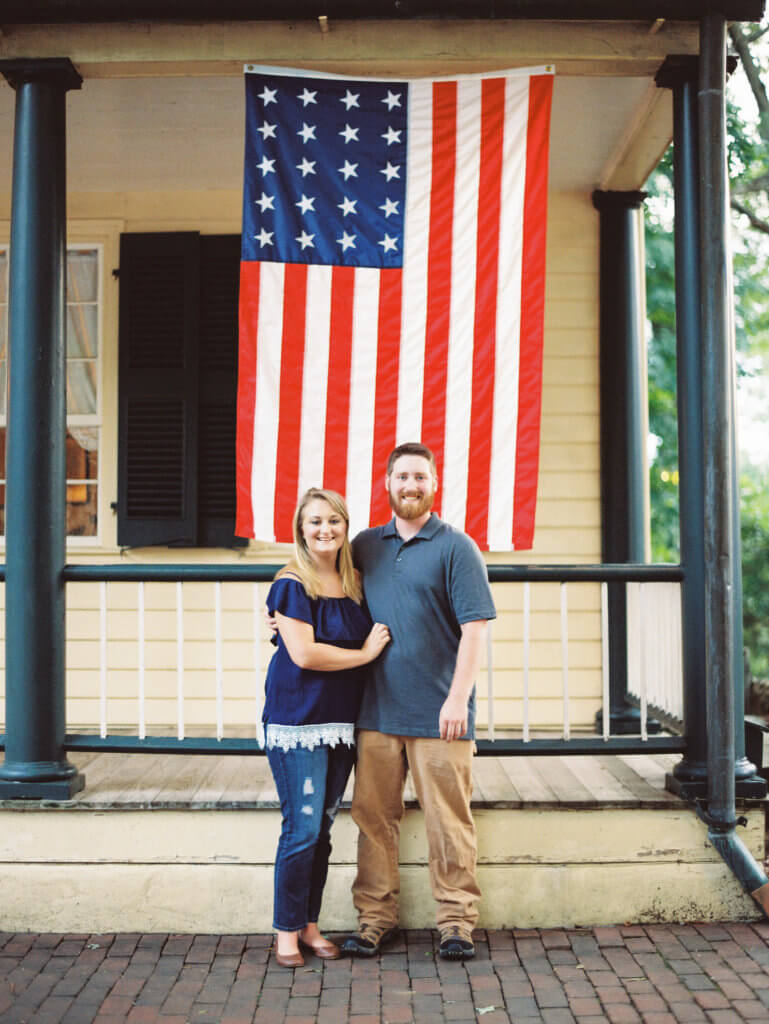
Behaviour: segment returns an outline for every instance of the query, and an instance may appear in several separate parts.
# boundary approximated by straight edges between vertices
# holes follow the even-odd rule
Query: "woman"
[[[283,819],[275,865],[273,926],[276,930],[276,962],[283,967],[303,966],[300,944],[326,960],[340,957],[340,948],[322,936],[317,924],[330,853],[330,830],[354,762],[354,724],[359,710],[363,681],[361,667],[376,658],[390,638],[386,625],[373,624],[362,600],[361,580],[354,569],[348,536],[349,516],[343,499],[336,492],[312,488],[302,496],[293,518],[294,557],[275,579],[267,598],[268,611],[278,624],[278,648],[268,667],[264,715],[266,752],[279,795]]]

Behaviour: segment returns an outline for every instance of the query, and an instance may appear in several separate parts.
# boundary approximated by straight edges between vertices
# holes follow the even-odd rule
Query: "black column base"
[[[73,796],[84,788],[85,776],[79,772],[76,766],[65,759],[59,760],[29,762],[14,760],[10,760],[6,757],[5,763],[0,764],[0,800],[13,800],[18,799],[63,801],[70,800]]]
[[[641,733],[641,717],[640,712],[636,707],[628,706],[619,710],[610,711],[609,719],[610,735],[637,735]],[[655,719],[647,717],[647,733],[656,735],[662,731],[662,724]],[[603,709],[595,714],[596,732],[603,733]]]
[[[702,779],[682,778],[677,777],[672,773],[666,773],[665,789],[686,801],[707,800],[708,796],[708,782],[707,778]],[[758,775],[735,779],[735,796],[739,799],[751,799],[760,800],[765,798],[767,794],[767,781]]]

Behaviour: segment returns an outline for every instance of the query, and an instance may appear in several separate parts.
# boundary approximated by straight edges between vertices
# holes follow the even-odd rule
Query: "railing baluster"
[[[261,618],[262,604],[260,583],[253,583],[253,627],[255,699],[255,722],[256,738],[260,746],[264,747],[264,730],[262,720],[262,698],[263,688],[261,666]]]
[[[561,629],[562,674],[563,694],[563,739],[567,741],[570,737],[569,706],[569,689],[568,634],[567,583],[560,583],[560,607]]]
[[[602,733],[604,740],[608,740],[610,736],[610,672],[609,649],[609,623],[608,600],[608,586],[607,582],[601,582],[601,636],[602,658]]]
[[[107,735],[107,582],[102,580],[99,585],[99,609],[100,613],[99,644],[100,682],[99,691],[100,695],[99,704],[100,736],[105,739]]]
[[[221,596],[221,581],[216,581],[214,585],[215,607],[215,655],[216,663],[215,667],[216,677],[216,733],[217,739],[221,740],[223,736],[223,676],[222,653],[222,619]]]
[[[529,700],[529,670],[530,636],[531,594],[531,585],[527,580],[523,585],[523,741],[527,743],[530,739]]]
[[[139,739],[146,739],[145,690],[145,602],[144,581],[138,583],[138,656],[139,678]]]
[[[176,581],[176,588],[177,664],[177,735],[180,740],[184,738],[185,725],[184,720],[184,646],[183,585],[181,581]]]
[[[493,647],[492,620],[487,623],[487,686],[488,728],[488,737],[492,742],[494,739],[494,701],[493,678]]]
[[[649,639],[647,635],[648,617],[645,606],[644,584],[639,582],[638,587],[637,614],[638,618],[638,628],[637,632],[640,646],[639,657],[639,682],[641,740],[644,742],[648,740],[647,688],[648,666],[649,658],[648,651]]]

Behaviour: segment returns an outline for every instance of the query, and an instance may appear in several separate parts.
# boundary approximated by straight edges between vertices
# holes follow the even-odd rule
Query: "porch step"
[[[27,802],[0,804],[0,927],[7,931],[101,932],[130,931],[237,933],[270,931],[273,858],[281,823],[277,797],[263,757],[208,757],[99,754],[73,756],[86,775],[86,789],[69,803],[43,807]],[[662,788],[675,757],[480,758],[476,760],[474,806],[479,838],[480,924],[481,928],[604,925],[631,922],[757,919],[760,912],[710,846],[696,813]],[[410,789],[401,832],[402,924],[412,929],[434,925],[422,816]],[[356,829],[345,807],[334,826],[332,863],[321,920],[329,930],[346,930],[356,922],[349,890],[355,873]],[[758,861],[764,858],[764,803],[754,801],[740,808],[749,821],[740,836]]]

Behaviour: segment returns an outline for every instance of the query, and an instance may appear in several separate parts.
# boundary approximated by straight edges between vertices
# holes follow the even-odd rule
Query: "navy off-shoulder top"
[[[322,742],[333,746],[340,742],[350,745],[354,742],[354,728],[361,702],[365,667],[333,671],[322,671],[300,668],[291,659],[282,638],[278,634],[278,647],[268,667],[265,685],[265,705],[263,715],[266,745],[290,749],[298,745],[312,749]],[[365,604],[359,605],[349,597],[326,597],[310,598],[300,582],[290,577],[283,577],[272,583],[266,604],[271,615],[278,611],[284,616],[306,622],[312,626],[315,641],[349,649],[360,649],[370,631],[372,622]]]

